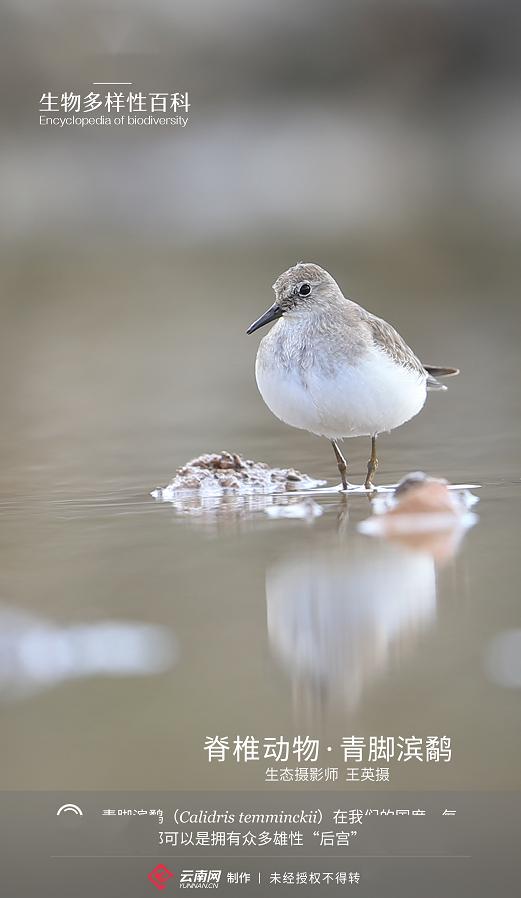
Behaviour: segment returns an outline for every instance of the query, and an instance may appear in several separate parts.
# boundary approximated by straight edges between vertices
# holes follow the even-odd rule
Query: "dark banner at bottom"
[[[172,896],[184,890],[213,890],[224,896],[276,896],[341,895],[413,898],[480,896],[499,898],[516,895],[521,875],[519,836],[521,829],[521,793],[356,791],[350,792],[139,792],[90,793],[12,792],[2,793],[1,820],[3,853],[1,894],[13,898],[102,898]]]

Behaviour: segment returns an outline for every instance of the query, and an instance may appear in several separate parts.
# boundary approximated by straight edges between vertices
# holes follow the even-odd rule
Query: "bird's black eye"
[[[304,283],[299,286],[298,292],[300,296],[306,296],[310,294],[311,292],[311,287],[309,283]]]

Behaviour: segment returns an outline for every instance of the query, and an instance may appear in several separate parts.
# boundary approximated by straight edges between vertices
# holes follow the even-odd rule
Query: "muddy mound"
[[[292,468],[271,468],[268,464],[243,458],[236,453],[224,451],[218,453],[207,453],[193,459],[178,469],[172,481],[166,486],[153,491],[152,496],[169,501],[187,493],[196,493],[202,496],[214,496],[228,494],[241,494],[245,495],[266,494],[312,489],[324,485],[325,481],[316,480]]]

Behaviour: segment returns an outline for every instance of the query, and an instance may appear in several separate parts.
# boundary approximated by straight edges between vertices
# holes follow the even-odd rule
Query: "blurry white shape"
[[[267,506],[264,510],[267,515],[272,518],[285,518],[311,520],[322,515],[323,511],[322,507],[312,499],[307,499],[301,502],[271,505]]]
[[[329,695],[349,708],[357,706],[365,687],[386,669],[390,662],[392,648],[401,649],[415,644],[419,633],[434,621],[436,610],[435,564],[429,554],[382,543],[365,546],[354,556],[344,547],[327,552],[318,550],[285,561],[268,571],[266,586],[268,634],[272,650],[291,675],[299,700],[309,706]]]
[[[0,612],[0,698],[17,698],[28,696],[62,681],[94,676],[143,676],[159,674],[166,671],[175,663],[177,652],[174,635],[162,626],[124,621],[103,621],[65,626],[54,625],[40,618],[18,610],[4,607]]]
[[[71,136],[66,129],[50,129],[28,145],[3,143],[0,185],[5,213],[0,222],[0,234],[10,237],[57,227],[84,227],[90,223],[110,225],[164,242],[166,233],[175,234],[178,245],[196,244],[209,239],[220,241],[251,239],[251,235],[273,235],[274,230],[301,236],[310,234],[337,239],[339,231],[396,228],[437,201],[441,160],[434,140],[417,133],[414,140],[390,119],[371,116],[366,110],[353,108],[348,118],[339,118],[337,106],[324,104],[314,110],[314,127],[309,130],[309,103],[272,102],[263,108],[227,107],[213,116],[208,110],[196,128],[186,127],[180,140],[177,129],[154,135],[146,134],[136,143],[128,142],[123,155],[118,141],[105,142],[102,167],[99,163],[99,145],[86,128],[83,136],[81,162],[71,150]],[[303,183],[313,215],[295,215],[295,198],[301,194]],[[309,172],[323,163],[322,178],[309,179]],[[295,134],[306,133],[306,138],[295,153]],[[389,158],[393,160],[393,179],[388,178]],[[120,183],[132,184],[132,190],[120,191]],[[66,188],[56,189],[56,176]],[[345,177],[349,171],[356,171],[356,178]]]
[[[468,512],[458,522],[457,528],[455,527],[454,516],[449,514],[433,514],[429,513],[421,514],[402,514],[393,518],[393,534],[401,534],[428,533],[450,529],[457,529],[461,533],[476,523],[478,519],[476,514]],[[375,516],[360,522],[357,527],[360,533],[373,536],[386,535],[385,522],[382,516]]]
[[[488,644],[485,655],[485,669],[490,679],[498,685],[508,688],[521,688],[521,629],[511,629],[500,632]]]

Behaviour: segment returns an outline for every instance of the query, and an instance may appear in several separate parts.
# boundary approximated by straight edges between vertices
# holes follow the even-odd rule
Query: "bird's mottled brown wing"
[[[417,372],[420,376],[425,377],[426,373],[422,364],[409,347],[397,331],[388,323],[384,320],[372,315],[369,313],[365,313],[364,318],[370,329],[374,343],[394,361],[398,364],[411,370]]]

